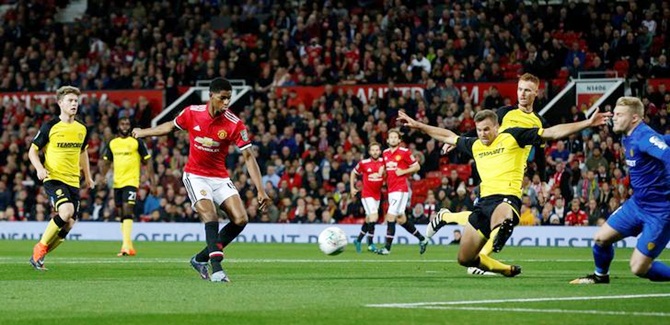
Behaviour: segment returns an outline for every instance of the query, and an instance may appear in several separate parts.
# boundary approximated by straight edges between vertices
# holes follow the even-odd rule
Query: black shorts
[[[50,199],[50,201],[56,212],[61,205],[65,203],[72,203],[74,206],[74,214],[73,216],[76,220],[79,209],[80,199],[79,188],[71,186],[60,181],[56,180],[49,180],[44,183],[44,187],[46,192]]]
[[[515,225],[519,224],[519,214],[521,203],[521,201],[518,197],[509,195],[493,195],[482,198],[480,198],[469,217],[469,223],[484,236],[489,239],[491,231],[491,218],[492,214],[499,204],[509,204],[513,209],[514,214],[513,216]]]
[[[131,205],[135,205],[138,188],[131,186],[127,186],[122,188],[114,188],[114,200],[116,205],[120,207],[124,203]]]

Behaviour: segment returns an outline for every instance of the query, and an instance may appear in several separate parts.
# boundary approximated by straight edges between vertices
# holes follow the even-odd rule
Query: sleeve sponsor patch
[[[656,136],[652,136],[649,140],[650,143],[655,146],[662,150],[666,150],[668,147],[668,146],[663,140]]]

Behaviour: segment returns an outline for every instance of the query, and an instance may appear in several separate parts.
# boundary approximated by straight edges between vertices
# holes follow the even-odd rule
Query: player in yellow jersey
[[[136,255],[131,236],[134,218],[134,210],[137,193],[140,182],[141,165],[146,165],[150,182],[153,178],[153,164],[148,161],[151,157],[143,140],[134,138],[130,136],[131,130],[131,123],[129,117],[122,117],[118,123],[118,128],[119,136],[111,140],[106,147],[102,157],[105,161],[102,172],[105,176],[113,164],[114,175],[113,181],[115,209],[117,217],[120,217],[123,242],[121,250],[116,256],[132,256]]]
[[[78,109],[81,92],[78,88],[70,86],[63,86],[56,91],[57,102],[60,108],[60,115],[41,126],[33,141],[29,153],[29,158],[36,171],[38,178],[44,182],[44,186],[52,204],[57,213],[48,224],[40,240],[34,247],[30,262],[36,270],[47,270],[44,266],[44,258],[47,253],[55,249],[65,238],[68,232],[72,229],[78,213],[80,197],[80,170],[83,170],[85,186],[94,188],[94,182],[91,176],[88,155],[86,150],[88,139],[88,133],[85,125],[75,119]],[[40,161],[39,153],[40,149],[44,149],[44,164]]]
[[[517,92],[518,104],[515,106],[507,106],[499,108],[496,112],[500,127],[498,132],[501,132],[508,128],[518,127],[529,128],[548,128],[548,123],[532,109],[538,90],[540,82],[539,78],[529,73],[524,73],[518,80]],[[452,212],[447,209],[441,209],[433,220],[429,224],[426,231],[426,237],[430,239],[446,224],[456,224],[463,225],[467,224],[471,211]],[[543,144],[535,146],[536,154],[536,161],[539,171],[543,171],[545,167],[545,159],[541,152]],[[482,249],[483,254],[490,255],[493,251],[493,241],[491,240]],[[471,274],[482,275],[487,274],[471,268],[467,272]],[[443,151],[450,151],[454,147],[445,143]],[[532,147],[528,146],[525,150],[527,159],[530,154]],[[496,238],[497,228],[492,234],[491,238]],[[465,135],[470,136],[476,136],[476,131]]]
[[[494,247],[502,248],[509,237],[514,226],[518,223],[522,192],[521,187],[527,156],[526,147],[539,144],[548,139],[558,139],[586,128],[605,124],[612,113],[597,112],[588,120],[574,123],[558,125],[550,128],[509,128],[499,133],[498,117],[492,110],[482,110],[475,115],[477,138],[469,137],[460,137],[450,130],[430,126],[416,121],[401,111],[397,120],[411,128],[417,129],[440,141],[446,142],[471,155],[479,168],[481,179],[480,189],[481,197],[470,216],[460,243],[458,263],[467,267],[477,267],[483,270],[501,274],[511,277],[521,273],[520,266],[505,264],[479,252],[491,237],[492,229],[501,228],[494,240]]]

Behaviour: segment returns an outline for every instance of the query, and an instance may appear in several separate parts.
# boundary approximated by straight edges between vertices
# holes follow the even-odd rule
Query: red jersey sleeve
[[[190,115],[191,109],[190,111],[190,106],[188,106],[180,112],[180,114],[175,118],[174,123],[176,127],[182,130],[186,130],[190,129],[191,116]]]
[[[245,125],[240,121],[236,124],[236,125],[234,141],[236,145],[240,150],[244,150],[250,147],[251,145],[251,137]]]
[[[406,160],[408,167],[413,165],[414,164],[418,162],[410,150],[408,149],[406,152],[405,160]]]
[[[360,161],[355,165],[354,170],[355,173],[360,175],[361,173],[360,168],[361,170],[361,161]]]

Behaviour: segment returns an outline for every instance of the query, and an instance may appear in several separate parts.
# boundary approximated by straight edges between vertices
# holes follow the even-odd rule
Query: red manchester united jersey
[[[190,144],[189,156],[184,171],[190,173],[201,176],[227,178],[229,176],[225,163],[229,147],[232,143],[242,150],[251,148],[251,139],[245,126],[240,119],[228,110],[213,118],[208,111],[208,105],[191,105],[183,110],[178,117],[174,120],[174,124],[180,129],[188,131]]]
[[[389,193],[396,192],[409,192],[408,180],[409,174],[400,176],[396,175],[396,170],[401,169],[406,169],[417,163],[411,152],[406,148],[398,147],[394,150],[389,148],[383,151],[383,158],[385,163],[387,178],[387,187]]]
[[[381,200],[381,191],[383,183],[383,177],[380,175],[375,175],[384,165],[383,159],[379,158],[376,160],[369,158],[358,162],[354,169],[355,173],[363,176],[363,188],[361,194],[361,198],[373,198],[377,200]]]

